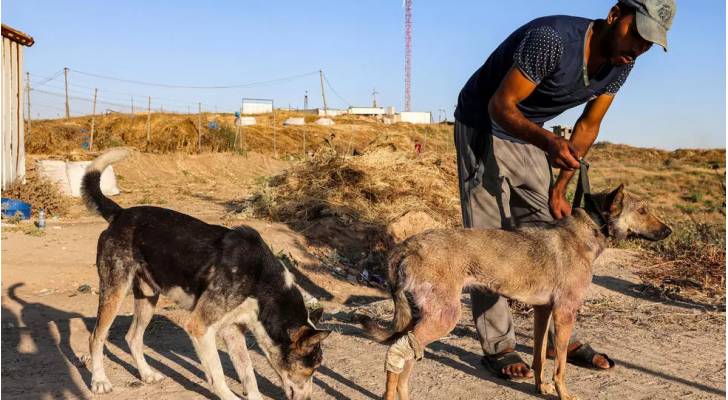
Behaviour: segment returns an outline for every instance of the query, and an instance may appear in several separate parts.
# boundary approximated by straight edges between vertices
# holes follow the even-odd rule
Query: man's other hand
[[[570,215],[572,212],[572,208],[566,199],[564,192],[557,189],[551,188],[549,191],[549,205],[550,211],[553,217],[558,220]]]
[[[553,166],[561,169],[574,170],[579,168],[578,154],[572,144],[567,140],[561,137],[553,136],[548,141],[547,153],[550,161]]]

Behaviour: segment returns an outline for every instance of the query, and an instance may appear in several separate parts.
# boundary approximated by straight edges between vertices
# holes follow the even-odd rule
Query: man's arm
[[[579,167],[576,151],[568,141],[539,126],[527,119],[517,107],[518,103],[527,98],[536,89],[536,84],[527,77],[519,68],[513,67],[505,77],[491,99],[488,105],[488,112],[495,122],[513,136],[534,145],[548,153],[551,163],[558,168],[575,169]]]
[[[582,114],[576,122],[570,141],[579,158],[584,157],[596,139],[599,132],[601,123],[613,100],[614,96],[610,94],[604,94],[599,96],[595,99],[587,103]],[[576,171],[562,169],[556,181],[550,191],[549,202],[550,210],[555,219],[559,219],[571,214],[571,205],[565,200],[566,188]]]

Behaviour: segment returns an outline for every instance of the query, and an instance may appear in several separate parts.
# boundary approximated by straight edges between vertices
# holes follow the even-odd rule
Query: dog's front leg
[[[554,346],[556,353],[556,362],[554,374],[554,381],[560,400],[577,400],[576,396],[569,395],[565,380],[565,374],[567,362],[568,342],[574,327],[576,310],[571,307],[564,307],[554,306],[553,313],[555,332],[555,341]]]
[[[540,394],[555,394],[555,389],[553,384],[544,382],[544,368],[546,357],[547,334],[549,322],[551,315],[551,306],[534,306],[534,336],[533,359],[532,367],[534,372],[536,392]]]
[[[223,400],[240,400],[229,388],[226,383],[223,369],[220,360],[218,351],[216,345],[216,330],[210,326],[205,326],[198,314],[193,313],[189,322],[187,323],[186,328],[214,392]]]
[[[247,347],[244,334],[245,328],[241,325],[232,323],[221,330],[221,335],[225,341],[228,353],[238,376],[245,389],[247,400],[260,400],[262,397],[259,391],[252,364]]]

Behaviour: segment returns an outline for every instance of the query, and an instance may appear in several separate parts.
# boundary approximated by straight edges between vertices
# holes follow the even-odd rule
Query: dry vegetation
[[[236,205],[238,211],[286,223],[307,236],[312,243],[335,248],[350,264],[361,266],[363,260],[378,261],[392,242],[386,226],[407,211],[422,211],[442,226],[458,226],[459,207],[454,151],[451,143],[452,126],[445,124],[418,126],[407,124],[386,125],[369,118],[347,116],[335,117],[335,126],[318,126],[311,123],[319,117],[291,112],[275,112],[275,155],[278,159],[301,160],[282,174],[259,180],[259,194]],[[665,242],[655,244],[633,243],[628,246],[642,246],[648,256],[642,278],[658,294],[673,297],[687,297],[713,304],[725,304],[725,150],[679,150],[671,152],[598,142],[590,153],[592,188],[603,191],[625,182],[627,189],[645,200],[675,228],[673,236]],[[146,144],[146,115],[112,114],[96,118],[95,151],[123,144],[154,153],[185,152],[197,152],[197,115],[152,114],[152,141]],[[246,150],[273,155],[273,115],[257,116],[258,126],[241,128],[240,141],[235,141],[236,131],[231,114],[203,114],[203,152],[236,151]],[[90,116],[65,120],[34,121],[32,136],[25,147],[32,153],[67,155],[78,151],[90,126]],[[289,116],[305,116],[306,126],[285,127],[281,123]],[[413,150],[416,140],[424,145],[424,153],[418,157]],[[207,121],[218,121],[219,129],[208,129]]]
[[[275,153],[280,158],[300,158],[306,152],[314,151],[323,146],[335,146],[339,152],[351,152],[365,144],[382,130],[383,125],[372,118],[352,116],[341,116],[332,118],[336,124],[332,126],[321,126],[313,124],[318,116],[296,112],[276,111],[275,115],[270,114],[256,115],[257,125],[242,127],[238,130],[234,125],[234,115],[203,113],[201,118],[202,124],[201,152],[238,151],[251,151],[271,154],[274,149],[273,137],[275,125]],[[161,153],[181,152],[194,153],[198,151],[198,114],[167,114],[153,113],[150,120],[151,141],[147,144],[147,115],[114,113],[95,117],[94,151],[124,145],[148,152]],[[80,148],[88,138],[91,128],[91,116],[83,116],[66,119],[34,120],[31,134],[26,143],[26,151],[35,154],[56,154],[63,155]],[[450,144],[443,141],[442,133],[448,131],[447,124],[419,127],[401,123],[387,126],[387,130],[419,136],[424,143],[425,135],[442,137],[435,144],[444,148]],[[305,126],[286,126],[282,123],[289,117],[305,117]],[[208,128],[211,121],[217,122],[217,129]]]
[[[2,192],[2,196],[21,200],[31,205],[34,215],[39,209],[44,209],[49,216],[55,216],[62,215],[66,213],[71,203],[70,198],[60,193],[58,186],[48,180],[40,177],[36,174],[34,169],[30,169],[26,175],[26,183],[19,181],[12,184]]]

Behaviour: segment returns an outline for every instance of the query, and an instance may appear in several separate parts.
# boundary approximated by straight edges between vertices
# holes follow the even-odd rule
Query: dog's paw
[[[561,395],[560,397],[559,395],[559,400],[578,400],[578,397],[574,395]]]
[[[148,384],[151,384],[156,383],[162,381],[165,377],[165,376],[156,371],[152,370],[151,371],[141,376],[142,381]]]
[[[91,390],[93,393],[100,394],[111,393],[113,390],[112,384],[106,379],[102,379],[98,380],[92,380],[91,385]]]
[[[556,394],[556,392],[555,387],[553,383],[540,383],[537,388],[537,393],[547,395],[551,395]]]

